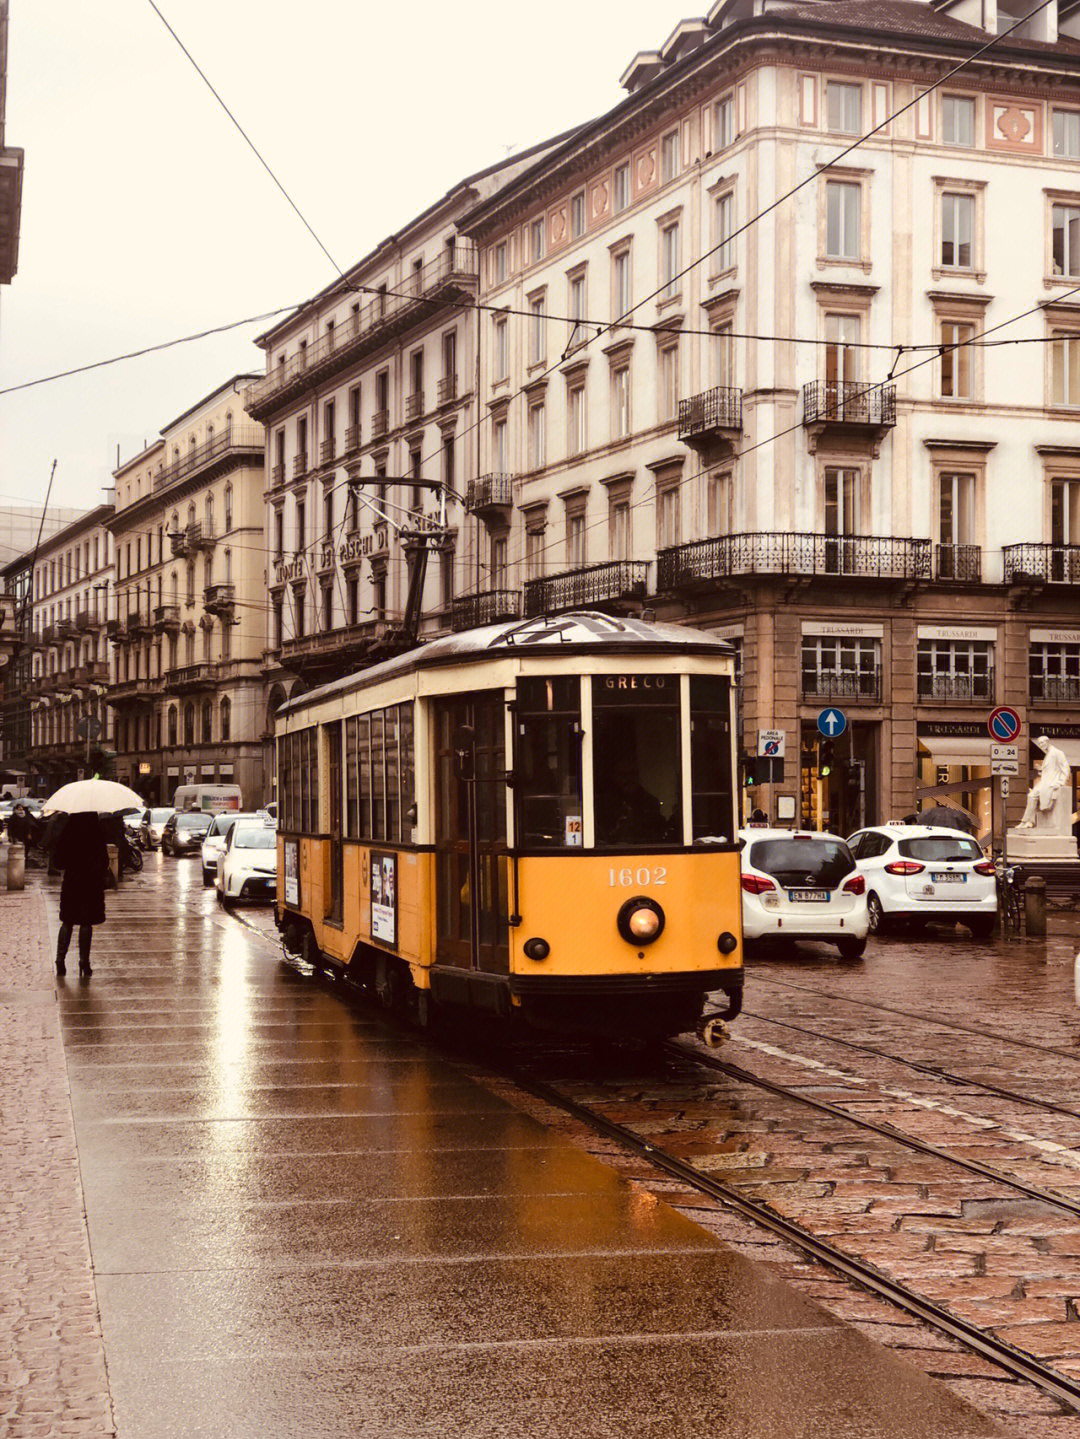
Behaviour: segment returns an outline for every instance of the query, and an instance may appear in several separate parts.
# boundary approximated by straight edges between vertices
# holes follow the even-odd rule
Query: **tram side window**
[[[732,787],[730,684],[726,677],[692,676],[690,680],[692,815],[693,838],[723,837],[730,841],[735,837],[734,796]]]
[[[282,803],[281,827],[295,832],[315,833],[319,828],[318,738],[315,727],[283,736],[278,741],[279,791]]]
[[[412,808],[414,797],[413,712],[411,704],[405,704],[353,717],[346,721],[346,838],[406,843],[412,838]]]
[[[593,727],[592,742],[596,846],[629,848],[682,842],[679,675],[609,675],[593,677]]]
[[[293,827],[290,804],[291,762],[291,736],[283,735],[276,740],[279,807],[279,825],[284,830],[289,830]]]
[[[582,846],[582,811],[580,682],[577,676],[549,678],[519,678],[517,689],[515,776],[516,832],[519,847],[542,849]]]

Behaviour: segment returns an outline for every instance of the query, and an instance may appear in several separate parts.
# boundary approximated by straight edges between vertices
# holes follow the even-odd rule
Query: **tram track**
[[[691,1190],[715,1200],[744,1219],[767,1230],[799,1252],[938,1331],[1017,1379],[1028,1381],[1074,1412],[1080,1413],[1080,1382],[1060,1372],[1045,1360],[1006,1341],[987,1328],[973,1323],[872,1264],[780,1213],[769,1204],[664,1149],[662,1145],[563,1092],[555,1083],[519,1069],[509,1076],[515,1084],[541,1102],[564,1113]],[[675,1042],[665,1047],[683,1060],[690,1059],[709,1069],[735,1070],[740,1082],[753,1082],[772,1092],[785,1093],[782,1087],[746,1074],[718,1059],[692,1051]],[[868,1128],[900,1143],[904,1140],[891,1127],[868,1123],[834,1108],[834,1117]],[[943,1152],[914,1140],[913,1144],[940,1159],[951,1159]],[[1075,1214],[1077,1208],[1040,1194],[1040,1202],[1053,1202]],[[1001,1175],[1000,1181],[1014,1188],[1029,1189]],[[803,1102],[811,1102],[793,1091],[788,1097]]]

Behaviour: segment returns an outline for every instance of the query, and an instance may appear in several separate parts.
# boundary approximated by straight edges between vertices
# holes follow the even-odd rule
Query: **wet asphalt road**
[[[990,1435],[995,1428],[951,1394],[850,1331],[689,1222],[467,1078],[453,1062],[286,966],[264,934],[219,910],[193,863],[148,856],[147,868],[109,899],[109,924],[96,932],[93,979],[58,981],[65,1050],[112,1394],[120,1439],[178,1436],[568,1436],[699,1436],[855,1439]]]

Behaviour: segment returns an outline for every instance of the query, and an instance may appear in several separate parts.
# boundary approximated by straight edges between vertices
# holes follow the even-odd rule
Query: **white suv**
[[[859,959],[865,950],[868,926],[864,879],[857,872],[849,847],[841,837],[824,832],[796,832],[780,829],[760,828],[739,831],[742,843],[741,876],[744,938],[750,942],[769,938],[786,940],[815,939],[836,943],[843,959]]]
[[[966,832],[939,827],[893,822],[859,831],[848,839],[859,873],[865,879],[871,931],[879,931],[891,921],[958,923],[966,925],[978,940],[989,938],[995,926],[997,907],[995,870],[976,841]]]

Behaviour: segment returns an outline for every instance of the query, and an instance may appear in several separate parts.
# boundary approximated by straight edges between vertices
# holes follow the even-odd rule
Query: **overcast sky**
[[[304,300],[336,273],[246,146],[146,0],[11,0],[6,141],[26,151],[19,268],[12,285],[0,291],[0,386],[8,386]],[[346,0],[158,0],[159,7],[262,152],[337,263],[346,268],[466,175],[609,108],[623,96],[617,80],[636,51],[657,48],[692,7],[677,0],[551,0],[534,7],[484,0],[460,5]],[[42,501],[52,460],[58,461],[53,503],[96,505],[120,454],[125,460],[166,424],[234,372],[262,369],[262,353],[250,342],[266,323],[0,398],[0,504]]]

